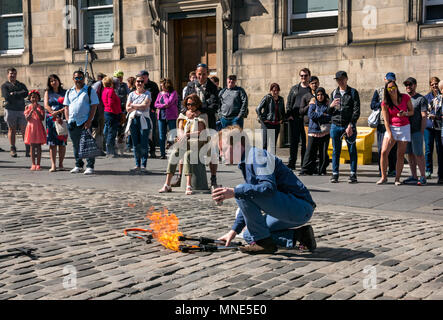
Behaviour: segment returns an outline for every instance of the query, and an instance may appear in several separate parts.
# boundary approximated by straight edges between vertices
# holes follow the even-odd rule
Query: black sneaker
[[[338,183],[339,181],[338,182],[339,175],[337,174],[333,174],[331,177],[330,182],[333,183]]]
[[[290,169],[293,170],[297,169],[296,168],[295,164],[290,163],[286,166]]]
[[[348,180],[348,183],[357,183],[358,181],[357,182],[357,178],[356,174],[352,174],[352,176],[351,174]]]
[[[310,225],[306,225],[302,227],[294,230],[294,236],[293,241],[295,246],[296,241],[297,241],[311,252],[315,251],[315,250],[317,246],[312,226]]]

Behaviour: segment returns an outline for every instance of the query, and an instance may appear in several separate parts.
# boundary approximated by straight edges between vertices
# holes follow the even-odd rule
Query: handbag
[[[67,122],[66,120],[62,120],[62,124],[61,124],[57,121],[54,122],[56,131],[58,136],[64,136],[68,135],[68,131]]]
[[[368,126],[372,128],[378,128],[376,127],[380,124],[381,110],[379,109],[375,110],[374,109],[368,118]]]
[[[90,130],[82,130],[82,131],[79,144],[79,150],[78,154],[79,158],[94,158],[102,155],[102,153],[97,146],[95,139],[94,139],[89,131]]]
[[[322,134],[323,133],[328,132],[329,133],[331,128],[331,124],[330,123],[326,123],[324,124],[320,124],[320,129]]]

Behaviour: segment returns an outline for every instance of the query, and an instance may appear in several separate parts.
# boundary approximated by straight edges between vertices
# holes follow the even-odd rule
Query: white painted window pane
[[[98,10],[91,10],[86,12],[85,17],[85,39],[87,44],[113,43],[114,31],[114,27],[113,22],[114,18],[112,9],[102,9]]]
[[[102,6],[107,5],[111,5],[113,4],[113,0],[82,0],[82,8],[89,7]]]
[[[23,13],[22,2],[21,0],[0,0],[0,13],[1,15],[8,14],[12,14]]]
[[[336,0],[292,0],[292,8],[293,14],[298,14],[303,13],[314,12],[327,11],[338,10],[338,1]]]
[[[24,47],[24,36],[23,17],[12,17],[10,18],[4,18],[0,19],[0,50],[4,50],[23,49]]]

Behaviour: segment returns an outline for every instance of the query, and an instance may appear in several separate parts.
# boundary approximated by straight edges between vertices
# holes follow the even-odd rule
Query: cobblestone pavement
[[[106,191],[88,186],[74,190],[66,179],[65,184],[21,183],[6,181],[0,183],[0,255],[8,249],[23,246],[37,248],[38,261],[24,256],[0,260],[0,299],[260,299],[443,299],[443,223],[441,219],[379,212],[370,209],[319,205],[311,221],[317,237],[318,250],[312,253],[281,249],[274,255],[249,256],[236,251],[224,252],[185,254],[165,249],[155,241],[150,244],[123,236],[123,228],[147,226],[146,211],[152,206],[158,209],[166,207],[180,219],[179,228],[184,234],[215,237],[224,234],[232,224],[235,208],[233,200],[228,201],[222,206],[215,206],[208,195],[186,197],[180,193],[164,195],[134,191],[126,192]],[[66,289],[63,285],[71,274],[63,273],[70,270],[76,270],[76,288]]]

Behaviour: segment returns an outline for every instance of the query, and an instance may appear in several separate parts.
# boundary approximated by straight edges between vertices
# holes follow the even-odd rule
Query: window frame
[[[84,45],[86,45],[84,32],[85,32],[84,28],[85,16],[88,11],[95,10],[112,9],[112,11],[114,16],[114,3],[108,5],[98,6],[86,7],[82,7],[82,0],[78,0],[79,15],[78,19],[79,19],[78,23],[79,29],[78,37],[79,43],[79,48],[83,48]],[[113,42],[94,44],[89,44],[92,48],[100,50],[112,49],[115,42],[115,38]],[[113,23],[114,33],[113,31],[115,37],[115,23]]]
[[[440,19],[428,20],[426,16],[426,8],[433,5],[427,4],[428,0],[423,0],[423,23],[429,25],[434,25],[443,24],[443,17]],[[434,1],[438,1],[437,5],[443,5],[443,0],[436,0]]]
[[[23,5],[22,8],[22,12],[21,13],[5,14],[1,14],[0,12],[0,21],[3,19],[12,18],[16,18],[20,17],[22,18],[23,30],[23,48],[15,49],[0,49],[0,55],[4,56],[11,55],[22,55],[25,49],[25,27],[24,20]]]
[[[317,30],[313,30],[294,32],[292,30],[291,21],[298,19],[304,19],[324,17],[333,17],[337,16],[337,20],[339,15],[339,10],[333,10],[314,12],[310,12],[294,14],[293,11],[293,0],[287,0],[288,16],[287,26],[288,30],[288,35],[293,35],[297,36],[310,35],[333,34],[338,32],[338,20],[337,23],[337,28],[321,29]]]

